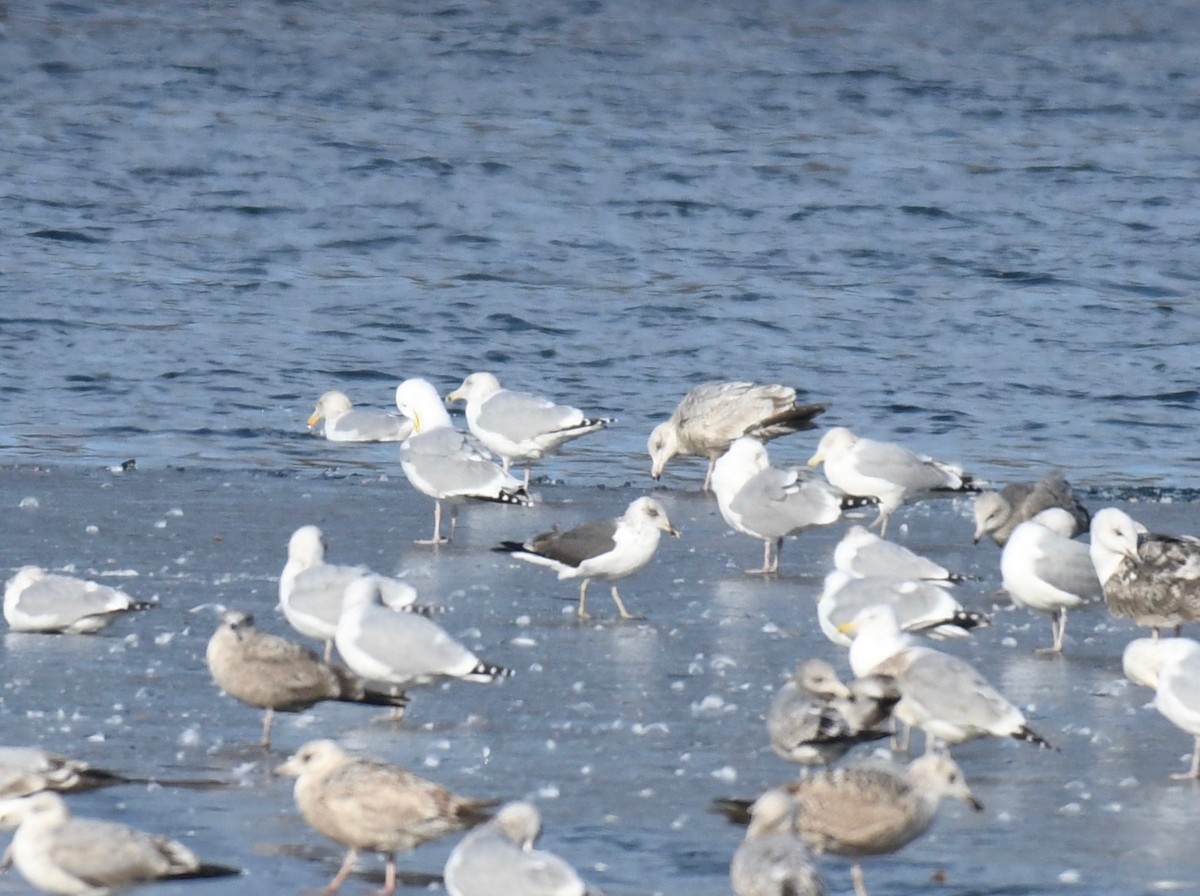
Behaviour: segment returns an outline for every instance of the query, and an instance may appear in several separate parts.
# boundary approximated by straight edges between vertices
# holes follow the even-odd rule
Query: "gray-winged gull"
[[[969,636],[973,629],[989,624],[986,615],[966,609],[947,588],[935,582],[920,580],[899,580],[880,576],[856,577],[835,569],[825,577],[822,591],[817,600],[818,623],[828,639],[841,646],[849,646],[852,640],[840,628],[854,619],[861,610],[876,604],[886,604],[892,608],[903,631],[925,634],[937,638],[960,638]]]
[[[75,792],[124,783],[130,780],[119,774],[95,767],[82,760],[71,758],[36,747],[14,746],[0,746],[0,798],[14,798],[48,790],[59,792]]]
[[[494,801],[466,798],[400,767],[373,759],[351,756],[331,740],[317,740],[305,744],[275,770],[277,774],[295,777],[294,800],[305,821],[320,833],[349,850],[344,861],[325,891],[336,892],[352,871],[361,849],[386,856],[384,895],[396,890],[396,854],[484,821]]]
[[[828,764],[840,758],[855,745],[888,737],[892,709],[901,696],[891,679],[884,676],[869,676],[846,683],[841,682],[832,666],[823,660],[811,658],[799,664],[789,679],[777,692],[768,709],[766,723],[770,744],[775,753],[784,759],[803,764]]]
[[[977,544],[987,534],[1000,546],[1004,545],[1016,526],[1046,509],[1058,507],[1068,512],[1074,521],[1072,536],[1088,530],[1091,515],[1079,501],[1060,470],[1053,470],[1035,482],[1016,482],[1007,484],[998,491],[984,491],[976,496],[973,506],[973,514],[975,523],[974,540]]]
[[[784,537],[809,527],[833,523],[841,517],[842,500],[822,483],[807,480],[799,470],[772,468],[765,446],[755,438],[742,437],[734,441],[726,452],[717,459],[712,471],[710,484],[723,518],[734,530],[764,541],[764,559],[762,568],[751,572],[765,574],[777,573]]]
[[[866,526],[854,525],[846,530],[834,551],[834,567],[855,577],[874,577],[881,576],[899,580],[921,580],[945,584],[956,584],[970,577],[964,574],[953,572],[940,564],[903,546],[870,532]]]
[[[529,489],[532,463],[555,451],[566,442],[601,429],[610,423],[611,419],[585,416],[578,408],[557,404],[538,395],[504,389],[495,375],[487,372],[477,372],[468,376],[458,388],[447,395],[447,401],[466,401],[465,414],[471,433],[502,459],[505,472],[514,461],[525,464],[524,488]]]
[[[566,531],[555,529],[535,536],[524,542],[504,542],[492,550],[556,570],[559,579],[582,578],[577,613],[580,619],[590,618],[585,608],[586,590],[591,579],[598,578],[613,581],[630,576],[647,565],[657,550],[661,532],[666,532],[678,538],[681,534],[670,522],[665,509],[657,500],[646,496],[633,500],[621,517],[592,521]],[[614,583],[610,592],[622,618],[631,618]]]
[[[809,462],[812,467],[824,463],[824,473],[830,483],[848,495],[874,498],[879,501],[879,515],[873,525],[879,525],[881,534],[885,534],[889,516],[908,500],[932,492],[959,492],[976,490],[972,478],[955,465],[917,454],[898,444],[859,437],[845,427],[836,427],[825,432]]]
[[[783,790],[768,790],[749,809],[750,819],[745,838],[735,852],[730,867],[730,878],[735,896],[822,896],[825,891],[811,854],[795,830],[796,802]]]
[[[383,442],[404,441],[411,433],[412,427],[409,421],[393,413],[355,408],[350,399],[343,392],[332,390],[320,396],[311,415],[306,422],[311,431],[323,420],[323,435],[328,441],[343,442]]]
[[[122,591],[91,581],[70,576],[50,573],[38,566],[23,566],[6,582],[4,597],[4,615],[12,631],[51,633],[93,633],[103,628],[125,613],[157,606],[152,602],[139,601]]]
[[[1200,779],[1200,644],[1192,639],[1177,638],[1140,638],[1129,643],[1123,654],[1123,669],[1127,678],[1137,684],[1152,688],[1156,691],[1154,706],[1161,714],[1178,727],[1194,737],[1194,751],[1188,772],[1176,773],[1170,777],[1177,779]]]
[[[116,822],[72,816],[59,794],[44,792],[26,797],[0,801],[0,828],[16,830],[7,853],[24,878],[43,892],[73,896],[96,896],[137,883],[160,880],[220,877],[241,874],[239,870],[226,866],[203,862],[185,845],[169,838],[140,831]]]
[[[668,420],[654,428],[649,438],[647,448],[652,461],[651,475],[656,479],[660,477],[667,462],[678,455],[707,457],[709,462],[703,489],[708,490],[716,459],[739,437],[750,436],[764,441],[815,427],[812,420],[826,409],[826,404],[804,404],[797,400],[797,389],[779,384],[760,385],[748,382],[715,381],[698,385],[686,394]]]
[[[1051,615],[1052,645],[1043,651],[1062,653],[1068,610],[1102,598],[1102,589],[1087,545],[1073,540],[1074,521],[1068,511],[1056,507],[1044,510],[1015,528],[1004,545],[1000,564],[1003,587],[1017,605]]]
[[[541,832],[540,812],[531,803],[520,801],[503,805],[491,820],[469,832],[450,853],[444,869],[444,882],[450,896],[499,896],[506,893],[515,896],[583,896],[588,890],[575,869],[557,855],[533,847]]]
[[[413,422],[413,434],[401,444],[400,455],[402,469],[412,486],[435,500],[434,534],[428,542],[435,545],[452,540],[456,524],[458,503],[476,501],[529,505],[531,499],[522,484],[497,465],[486,450],[472,437],[455,429],[436,389],[426,380],[413,378],[402,382],[396,389],[396,404],[401,413]],[[445,540],[441,534],[441,507],[443,500],[451,503],[451,533]]]
[[[1105,602],[1112,615],[1130,618],[1138,625],[1151,628],[1156,636],[1161,628],[1174,628],[1177,635],[1182,623],[1200,620],[1200,540],[1191,537],[1150,534],[1123,511],[1109,506],[1097,512],[1092,520],[1090,553],[1097,575],[1103,586]]]
[[[274,712],[299,712],[323,701],[332,701],[396,707],[402,707],[407,700],[402,693],[369,688],[346,669],[325,662],[306,647],[256,629],[251,614],[232,610],[224,612],[220,625],[207,643],[206,661],[214,681],[225,693],[246,704],[265,710],[261,743],[268,749]]]

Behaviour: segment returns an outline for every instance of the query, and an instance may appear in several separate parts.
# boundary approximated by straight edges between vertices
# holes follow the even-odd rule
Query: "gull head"
[[[327,545],[322,530],[314,525],[305,525],[296,529],[291,536],[288,543],[288,560],[306,569],[324,562]]]
[[[796,803],[789,793],[781,788],[773,788],[764,792],[753,804],[750,809],[751,818],[747,832],[747,837],[753,837],[778,831],[785,832],[789,830],[796,810]]]
[[[501,384],[496,376],[488,372],[475,372],[466,377],[460,386],[445,397],[448,402],[466,401],[467,403],[484,401],[492,395],[501,390]]]
[[[1171,637],[1169,638],[1138,638],[1130,642],[1123,651],[1122,664],[1124,675],[1131,683],[1157,690],[1160,673],[1167,665],[1180,661],[1200,650],[1200,644],[1191,638]]]
[[[647,449],[652,461],[651,475],[656,481],[660,478],[667,462],[678,453],[679,448],[677,431],[671,421],[667,421],[653,428],[647,444]]]
[[[318,774],[339,766],[347,759],[347,755],[337,743],[328,739],[308,741],[283,763],[274,769],[274,774],[282,776],[297,777],[312,774]]]
[[[640,497],[630,504],[623,516],[626,521],[633,524],[637,524],[644,520],[649,522],[653,527],[679,538],[682,533],[672,525],[662,504],[654,498],[646,497]]]
[[[973,537],[974,543],[978,544],[987,533],[1000,529],[1011,514],[1011,507],[1006,499],[999,492],[987,491],[976,496],[973,505],[973,514],[975,522],[975,529]]]
[[[307,426],[311,429],[317,425],[322,419],[328,419],[342,416],[353,409],[353,404],[345,394],[336,390],[332,390],[321,395],[316,404],[313,412],[307,421]]]
[[[811,693],[821,696],[849,698],[853,696],[849,688],[839,679],[833,666],[823,660],[816,658],[810,658],[797,666],[792,676],[793,681]]]
[[[818,444],[816,451],[808,461],[809,466],[816,467],[830,458],[838,456],[852,449],[857,441],[857,437],[848,429],[844,427],[836,427],[825,432]]]
[[[523,801],[516,801],[504,805],[496,814],[489,825],[495,829],[508,841],[526,851],[530,850],[540,834],[541,828],[541,819],[539,811],[533,804]]]
[[[1135,563],[1139,560],[1138,545],[1139,535],[1144,529],[1125,513],[1117,508],[1109,507],[1101,510],[1093,516],[1090,527],[1090,553],[1100,582],[1104,584],[1115,574],[1123,559],[1128,559]]]
[[[451,424],[449,416],[435,387],[429,381],[419,378],[411,378],[400,383],[396,388],[395,401],[397,408],[402,415],[412,421],[414,434]]]
[[[908,767],[910,777],[916,782],[921,789],[939,798],[946,796],[956,798],[976,811],[982,811],[983,805],[972,793],[959,766],[948,755],[939,753],[929,753],[913,762]]]
[[[25,797],[0,801],[0,829],[12,830],[26,823],[49,827],[58,825],[67,821],[69,817],[69,811],[64,800],[57,794],[47,791]]]

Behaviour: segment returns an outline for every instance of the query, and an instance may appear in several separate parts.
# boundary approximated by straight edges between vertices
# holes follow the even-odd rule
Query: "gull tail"
[[[129,605],[128,609],[133,610],[145,610],[158,608],[160,605],[158,601],[139,601],[135,600]]]
[[[840,507],[842,511],[878,505],[879,501],[878,497],[866,496],[840,495]]]
[[[490,549],[494,552],[510,554],[527,550],[526,546],[522,542],[508,541],[503,541],[498,545]]]
[[[523,485],[518,487],[502,489],[499,493],[494,496],[478,496],[481,500],[510,505],[516,505],[529,506],[533,504],[532,498]]]
[[[482,683],[489,683],[501,678],[511,677],[514,673],[513,669],[480,661],[471,670],[461,677],[465,680]]]
[[[823,413],[827,407],[823,402],[813,404],[797,404],[779,413],[765,419],[743,434],[766,440],[801,431],[815,428],[814,418]]]

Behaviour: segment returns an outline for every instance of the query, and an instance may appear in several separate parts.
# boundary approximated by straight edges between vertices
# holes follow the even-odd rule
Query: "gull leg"
[[[338,872],[325,889],[328,893],[336,893],[351,872],[357,860],[357,849],[351,848]]]
[[[1065,633],[1066,617],[1066,609],[1060,608],[1051,614],[1052,646],[1043,648],[1037,648],[1035,652],[1047,654],[1052,653],[1062,653],[1063,649],[1063,641]]]
[[[852,865],[851,874],[856,896],[868,896],[863,873],[860,862],[856,860]]]
[[[577,611],[577,615],[579,619],[584,620],[589,619],[590,615],[586,612],[585,607],[586,592],[590,579],[585,578],[581,584],[579,596],[579,603]]]
[[[774,557],[773,562],[769,566],[769,573],[778,573],[780,564],[782,547],[784,540],[782,536],[776,540],[775,544]]]
[[[434,530],[432,539],[426,540],[416,540],[415,544],[430,544],[436,546],[444,542],[441,536],[441,501],[435,499]]]
[[[1195,746],[1192,760],[1189,771],[1181,773],[1174,773],[1170,777],[1176,780],[1200,780],[1200,735],[1195,737]]]
[[[325,641],[324,658],[325,662],[331,662],[334,644],[333,640],[329,640]]]
[[[524,487],[526,492],[528,493],[530,489],[531,479],[531,465],[527,464],[525,468]]]
[[[617,606],[620,615],[622,619],[642,619],[642,616],[634,616],[627,611],[621,599],[616,585],[614,584],[611,589],[612,597]]]
[[[458,511],[458,504],[451,504],[451,515],[450,534],[446,541],[448,543],[452,542],[453,537],[456,531]]]
[[[264,715],[264,719],[260,744],[266,750],[270,750],[270,737],[273,720],[274,710],[271,708],[266,708]]]
[[[379,891],[381,896],[391,896],[394,892],[396,888],[396,869],[395,858],[393,854],[389,854],[387,858],[385,873],[385,884],[383,889]]]
[[[771,548],[771,544],[770,540],[764,540],[764,558],[762,567],[758,569],[750,569],[746,570],[747,574],[756,575],[766,575],[770,573]]]
[[[710,457],[704,483],[703,490],[706,494],[711,491],[711,478],[716,462],[716,457]]]

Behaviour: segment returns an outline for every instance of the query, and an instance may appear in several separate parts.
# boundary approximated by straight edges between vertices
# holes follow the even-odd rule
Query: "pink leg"
[[[338,872],[325,889],[327,892],[336,893],[345,881],[351,872],[357,860],[357,850],[352,848],[349,851],[343,863]]]

